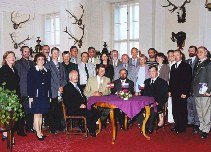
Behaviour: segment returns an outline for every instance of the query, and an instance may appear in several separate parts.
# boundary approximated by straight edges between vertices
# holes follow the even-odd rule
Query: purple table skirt
[[[153,97],[141,96],[134,96],[128,100],[124,100],[118,96],[116,95],[110,95],[108,96],[102,96],[98,97],[94,96],[88,98],[88,109],[91,109],[91,106],[97,102],[103,102],[111,104],[116,106],[120,109],[130,118],[132,118],[138,114],[141,110],[143,108],[148,105],[152,105],[156,107],[154,98]]]

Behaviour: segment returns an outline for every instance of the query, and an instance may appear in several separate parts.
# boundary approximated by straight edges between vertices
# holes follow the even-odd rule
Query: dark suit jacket
[[[168,100],[168,85],[166,81],[161,78],[158,77],[153,84],[149,84],[151,83],[151,78],[145,80],[144,84],[145,84],[144,90],[143,90],[142,94],[143,96],[147,96],[154,97],[155,101],[159,103],[160,106],[163,106]]]
[[[13,66],[14,72],[13,71],[6,63],[5,65],[3,65],[0,69],[0,86],[2,86],[2,83],[6,82],[6,86],[5,84],[4,88],[9,90],[12,91],[16,91],[16,93],[20,98],[20,92],[19,83],[20,79],[18,75],[17,69],[14,67]]]
[[[169,91],[171,92],[172,97],[181,99],[181,94],[183,94],[187,96],[187,98],[190,94],[190,92],[192,77],[192,70],[189,64],[185,62],[182,61],[177,69],[176,70],[175,65],[172,65],[170,73],[169,87]]]
[[[80,110],[80,108],[81,104],[85,104],[86,106],[87,101],[85,96],[83,94],[81,90],[82,96],[79,92],[73,85],[71,82],[68,82],[65,86],[63,92],[63,101],[65,105],[65,106],[67,109],[67,115],[71,115],[75,113],[76,111]]]
[[[121,81],[122,80],[118,79],[113,82],[114,84],[114,88],[111,89],[111,93],[114,94],[117,92],[122,91],[122,88]],[[128,79],[126,79],[125,83],[129,83],[129,90],[131,94],[134,94],[134,82]]]
[[[65,69],[66,77],[67,83],[69,80],[69,75],[70,71],[74,70],[78,71],[78,65],[74,63],[70,62],[69,63],[67,66],[64,62],[60,63],[63,65]]]
[[[193,92],[195,96],[199,96],[203,97],[204,95],[199,94],[199,83],[206,83],[208,88],[207,93],[210,93],[211,91],[211,62],[208,58],[207,60],[203,61],[199,66],[194,69],[193,81],[192,85],[193,87]]]
[[[30,68],[34,67],[34,62],[30,60],[28,60],[28,63],[26,59],[22,58],[16,62],[15,66],[18,72],[18,74],[20,78],[20,90],[21,96],[28,96],[27,93],[27,75]]]

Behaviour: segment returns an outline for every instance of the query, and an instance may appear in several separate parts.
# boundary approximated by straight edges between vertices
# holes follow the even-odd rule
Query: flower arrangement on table
[[[125,99],[123,100],[127,100],[132,97],[132,93],[131,95],[130,91],[126,90],[121,90],[123,91],[119,91],[117,94],[119,97]]]

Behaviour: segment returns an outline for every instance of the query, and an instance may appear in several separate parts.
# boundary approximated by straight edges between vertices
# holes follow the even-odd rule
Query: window
[[[59,14],[49,14],[44,16],[45,20],[44,22],[45,26],[44,39],[45,39],[44,43],[48,45],[52,48],[52,47],[56,47],[60,48],[60,21]]]
[[[123,54],[130,54],[130,51],[132,47],[135,47],[139,49],[139,3],[137,2],[129,2],[127,3],[121,3],[113,4],[113,48],[119,51],[119,55],[121,56]]]

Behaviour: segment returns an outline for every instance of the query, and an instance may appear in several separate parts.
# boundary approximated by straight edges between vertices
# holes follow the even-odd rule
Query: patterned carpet
[[[170,125],[164,129],[160,129],[157,134],[153,133],[151,136],[151,140],[147,141],[140,132],[136,124],[133,127],[126,131],[119,130],[117,135],[117,139],[114,145],[111,144],[111,128],[109,127],[105,129],[95,138],[90,136],[87,138],[78,135],[74,135],[67,139],[65,133],[60,133],[56,135],[48,134],[48,137],[42,142],[37,140],[34,134],[30,133],[27,137],[16,137],[16,144],[13,149],[14,152],[129,152],[146,152],[144,151],[151,152],[196,152],[207,152],[211,150],[211,136],[207,139],[203,140],[196,134],[192,134],[190,127],[186,133],[181,133],[183,134],[176,135],[176,133],[170,131]],[[6,151],[6,142],[0,141],[0,152]]]

